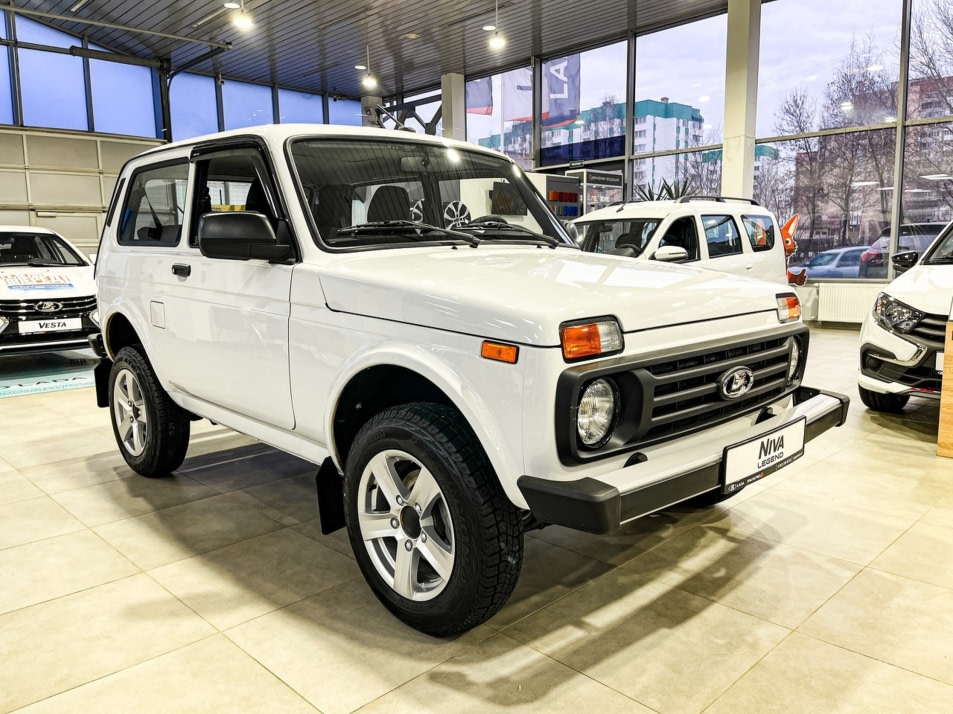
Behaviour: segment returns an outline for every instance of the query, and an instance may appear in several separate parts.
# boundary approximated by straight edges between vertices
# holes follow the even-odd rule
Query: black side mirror
[[[200,217],[198,227],[198,242],[201,253],[206,257],[239,260],[260,259],[272,262],[286,262],[294,258],[294,252],[290,243],[279,242],[268,216],[256,212],[240,211],[238,212],[206,213]]]
[[[910,251],[906,252],[893,254],[891,262],[897,274],[899,275],[913,267],[917,262],[919,258],[919,253],[915,251]]]

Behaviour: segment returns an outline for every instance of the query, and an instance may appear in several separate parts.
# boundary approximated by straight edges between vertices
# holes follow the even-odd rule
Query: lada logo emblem
[[[720,396],[724,399],[731,400],[739,398],[745,395],[752,389],[754,381],[754,376],[752,370],[747,367],[738,367],[723,373],[718,379],[718,383]]]
[[[36,310],[40,312],[49,313],[57,312],[61,310],[63,306],[63,304],[59,302],[49,301],[44,301],[36,304]]]

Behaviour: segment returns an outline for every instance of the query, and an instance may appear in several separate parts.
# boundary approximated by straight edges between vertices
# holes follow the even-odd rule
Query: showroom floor
[[[131,475],[115,448],[106,411],[96,409],[91,388],[0,399],[0,711],[57,712],[384,712],[610,712],[953,712],[953,461],[935,456],[938,407],[919,401],[900,418],[869,413],[857,400],[854,378],[857,332],[815,328],[807,383],[851,395],[849,424],[810,443],[802,460],[713,510],[675,509],[641,520],[609,538],[551,528],[528,535],[522,578],[507,607],[486,624],[455,640],[435,640],[399,624],[375,601],[358,572],[343,533],[323,537],[315,520],[314,467],[206,422],[198,424],[184,468],[173,478],[152,481]]]

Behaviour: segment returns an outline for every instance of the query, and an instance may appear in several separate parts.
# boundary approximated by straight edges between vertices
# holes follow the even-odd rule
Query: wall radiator
[[[874,283],[862,282],[819,282],[818,287],[818,298],[816,319],[820,322],[862,323],[871,310],[876,296],[884,289],[885,284],[881,282]]]

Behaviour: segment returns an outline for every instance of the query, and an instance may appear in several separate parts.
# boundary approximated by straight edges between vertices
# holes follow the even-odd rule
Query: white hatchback
[[[786,284],[788,280],[784,248],[777,222],[773,214],[753,200],[718,197],[690,196],[673,201],[628,201],[591,212],[574,221],[580,247],[586,252],[615,254],[646,260],[682,263]]]
[[[87,336],[98,330],[93,265],[72,243],[52,230],[37,227],[0,225],[0,355],[18,353],[88,348]]]

